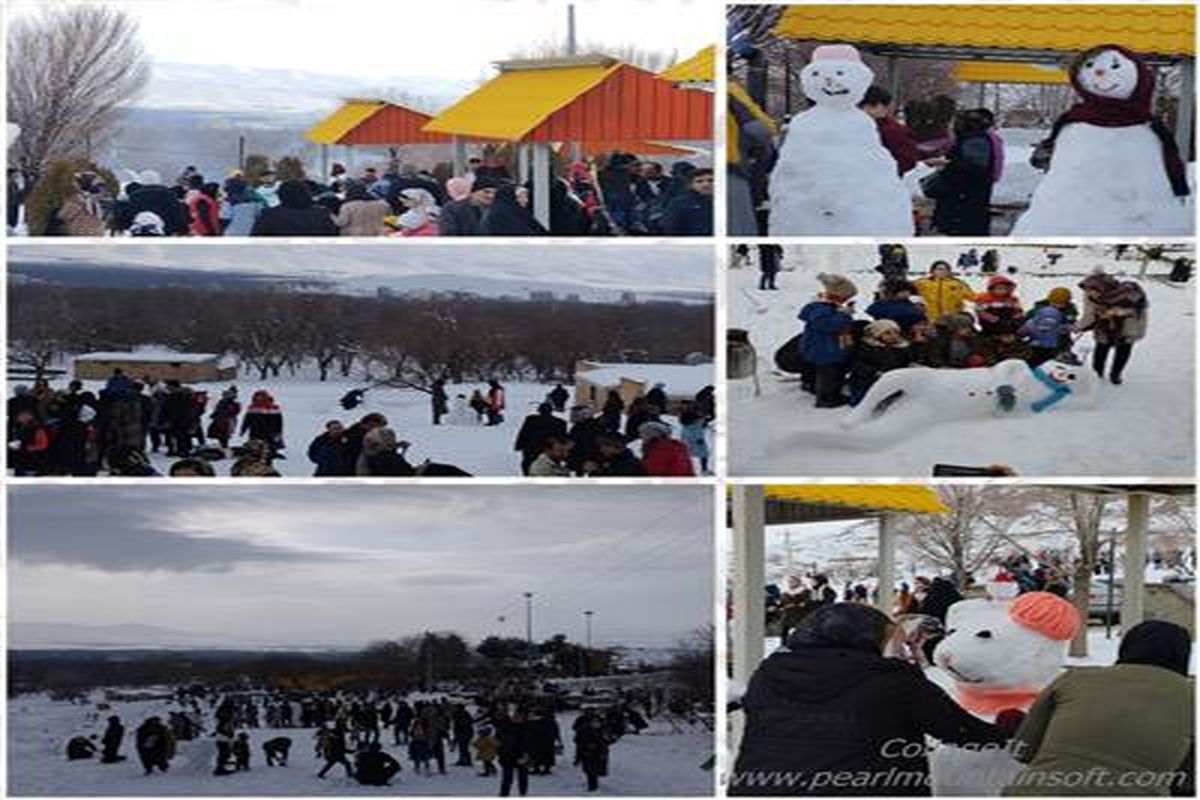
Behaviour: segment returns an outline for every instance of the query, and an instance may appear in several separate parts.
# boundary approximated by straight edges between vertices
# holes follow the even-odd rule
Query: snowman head
[[[1068,642],[1079,626],[1079,614],[1069,602],[1049,592],[1029,592],[1009,601],[1003,597],[963,600],[951,606],[946,619],[947,634],[934,651],[934,662],[954,680],[957,698],[963,707],[980,714],[993,714],[1006,708],[1027,707],[1044,687],[1056,677],[1066,655]]]
[[[1052,360],[1041,365],[1042,371],[1048,379],[1054,383],[1070,389],[1074,405],[1091,403],[1095,400],[1099,383],[1099,379],[1093,371],[1080,365],[1057,360]]]
[[[819,106],[840,109],[852,109],[861,101],[872,82],[874,74],[862,61],[858,51],[851,45],[821,45],[814,50],[809,64],[804,67],[801,73],[801,82],[805,95]]]
[[[1118,100],[1127,100],[1135,93],[1139,79],[1139,69],[1137,64],[1120,50],[1113,48],[1098,48],[1084,54],[1077,67],[1076,79],[1080,88],[1093,95],[1103,98]]]

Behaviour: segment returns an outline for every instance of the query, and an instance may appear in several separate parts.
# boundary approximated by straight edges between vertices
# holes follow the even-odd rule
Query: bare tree
[[[9,26],[7,73],[7,119],[22,129],[14,148],[17,167],[31,180],[36,180],[50,160],[74,157],[90,158],[93,148],[111,131],[124,105],[141,95],[150,80],[149,60],[140,41],[137,23],[129,14],[105,5],[54,6],[39,13],[14,19]]]

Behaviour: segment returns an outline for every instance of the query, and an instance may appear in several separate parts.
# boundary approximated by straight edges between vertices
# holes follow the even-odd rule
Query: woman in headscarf
[[[419,188],[409,188],[400,192],[400,199],[407,210],[395,219],[399,229],[398,235],[403,237],[426,236],[438,236],[438,227],[437,223],[440,211],[435,199],[429,191]]]
[[[964,711],[914,664],[882,655],[895,627],[891,619],[877,609],[857,603],[838,603],[820,607],[803,618],[787,639],[785,648],[770,655],[757,669],[742,700],[747,723],[729,789],[729,795],[929,795],[926,736],[957,745],[1003,745],[1008,735],[1001,729]],[[858,775],[855,781],[828,782],[828,777]],[[903,774],[903,780],[888,779]]]
[[[517,187],[511,183],[500,187],[496,192],[495,199],[483,214],[480,224],[480,234],[487,236],[530,236],[547,235],[548,231],[541,223],[537,221],[526,207],[522,206],[517,197]]]
[[[1108,377],[1115,386],[1123,383],[1123,373],[1131,357],[1135,343],[1145,337],[1148,327],[1148,301],[1144,291],[1136,281],[1122,281],[1100,271],[1089,276],[1078,284],[1084,293],[1084,311],[1074,328],[1078,331],[1091,331],[1095,342],[1092,363],[1093,369],[1100,377],[1104,378],[1110,351],[1114,355]]]
[[[1188,674],[1191,646],[1189,631],[1166,621],[1154,620],[1135,624],[1122,638],[1115,666],[1070,668],[1042,692],[1015,736],[1013,755],[1028,765],[1003,792],[1008,796],[1084,795],[1155,796],[1194,796],[1194,685]]]

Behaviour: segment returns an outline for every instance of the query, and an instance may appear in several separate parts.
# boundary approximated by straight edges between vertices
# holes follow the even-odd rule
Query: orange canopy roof
[[[424,126],[434,117],[428,114],[391,102],[380,100],[355,100],[347,100],[341,108],[311,128],[306,135],[309,140],[324,144],[383,146],[394,146],[418,144],[450,144],[453,137],[449,135],[423,131]]]

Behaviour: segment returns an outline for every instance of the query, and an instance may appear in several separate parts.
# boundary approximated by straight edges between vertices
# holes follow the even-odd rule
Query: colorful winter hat
[[[1057,595],[1042,591],[1032,591],[1018,596],[1009,606],[1008,615],[1017,624],[1036,631],[1052,640],[1063,641],[1071,639],[1079,627],[1080,623],[1079,613],[1072,604]]]
[[[848,300],[856,295],[858,291],[856,285],[844,276],[831,273],[819,273],[816,277],[822,285],[826,295],[843,300]]]
[[[1049,291],[1046,297],[1047,301],[1052,305],[1061,306],[1070,303],[1072,298],[1070,289],[1065,287],[1055,287]]]
[[[816,47],[813,51],[810,60],[814,62],[822,60],[835,61],[862,61],[859,51],[854,46],[847,44],[831,44]]]

